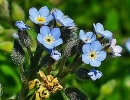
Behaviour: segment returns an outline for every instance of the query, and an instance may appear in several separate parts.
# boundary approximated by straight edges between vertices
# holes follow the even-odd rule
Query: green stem
[[[33,79],[37,71],[35,70],[34,70],[38,65],[43,52],[43,49],[39,43],[38,43],[34,56],[33,58],[33,56],[30,49],[27,49],[30,56],[30,62],[29,69],[26,76],[26,82],[23,82],[23,85],[21,91],[18,96],[16,100],[25,100],[25,98],[26,98],[29,91],[28,88],[28,82]]]
[[[60,68],[59,69],[59,73],[58,71],[57,77],[61,80],[66,76],[69,74],[74,72],[75,71],[75,67],[76,68],[83,63],[81,62],[83,61],[78,60],[80,59],[80,53],[77,53],[75,56],[75,57],[72,64],[68,65],[69,66],[64,66],[65,62],[65,59],[62,59]]]
[[[29,93],[27,92],[25,92],[27,88],[28,84],[27,86],[27,78],[25,76],[24,70],[22,64],[20,67],[19,65],[21,78],[23,84],[22,85],[21,91],[16,99],[17,100],[24,100],[24,97],[25,93]]]
[[[21,91],[16,99],[17,100],[26,100],[24,99],[27,95],[29,90],[28,89],[28,84],[23,84]]]
[[[61,76],[65,76],[62,74],[64,74],[64,70],[66,59],[67,58],[63,57],[60,62],[61,63],[57,65],[59,65],[59,70],[57,75],[55,76],[60,79],[61,79]]]
[[[43,50],[43,49],[39,43],[38,43],[35,53],[33,59],[30,64],[29,68],[28,75],[29,80],[33,78],[35,75],[37,71],[35,70],[37,67],[42,56]]]
[[[33,55],[31,50],[30,47],[26,47],[27,50],[29,55],[30,61],[31,62],[33,62]]]

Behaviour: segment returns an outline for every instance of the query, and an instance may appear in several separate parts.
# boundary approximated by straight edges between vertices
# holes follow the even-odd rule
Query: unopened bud
[[[76,50],[76,48],[74,48],[78,43],[78,39],[76,34],[72,33],[71,35],[73,35],[71,37],[66,44],[64,49],[63,53],[66,57],[70,57],[69,56],[74,54]]]
[[[14,48],[11,56],[13,61],[16,65],[22,65],[23,64],[25,60],[23,48],[22,47],[18,41],[19,40],[15,40],[14,43]]]

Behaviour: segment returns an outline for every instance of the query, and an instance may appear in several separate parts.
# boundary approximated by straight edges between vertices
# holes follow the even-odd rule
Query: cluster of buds
[[[31,90],[35,87],[36,87],[35,94],[36,100],[40,100],[42,98],[44,99],[49,97],[50,94],[62,89],[63,88],[59,83],[58,79],[61,80],[66,76],[71,73],[75,73],[76,75],[82,79],[90,79],[94,80],[98,79],[103,75],[102,72],[95,69],[96,68],[100,66],[102,61],[106,59],[107,56],[112,55],[113,57],[120,56],[121,56],[122,47],[118,45],[116,45],[116,39],[113,38],[113,34],[109,31],[104,29],[103,25],[100,23],[93,24],[94,28],[94,32],[91,31],[87,32],[81,29],[80,30],[71,18],[65,15],[64,14],[61,10],[57,9],[53,9],[50,11],[47,6],[44,6],[38,10],[34,7],[30,8],[29,11],[29,16],[30,20],[34,23],[35,27],[35,31],[37,34],[37,47],[33,54],[30,47],[31,47],[31,43],[29,35],[27,31],[31,29],[30,27],[21,21],[17,21],[15,25],[18,27],[18,38],[16,39],[18,43],[16,43],[20,46],[21,50],[17,50],[21,54],[23,54],[19,51],[23,50],[22,48],[25,48],[28,52],[30,60],[30,63],[28,67],[25,67],[26,72],[25,77],[27,79],[28,83],[29,90]],[[71,92],[70,93],[66,93],[69,98],[71,98],[73,94],[75,94],[77,99],[78,92],[73,92],[77,89],[71,88],[67,88],[67,90],[65,91],[71,90],[75,90]],[[14,51],[13,54],[13,59],[17,65],[17,61],[16,58],[19,57],[20,61],[23,59],[18,56],[14,57],[15,53]],[[84,64],[92,66],[91,70],[90,67],[80,68],[80,67],[83,63]],[[67,62],[70,57],[74,60],[70,63]],[[50,74],[53,70],[54,74],[57,78],[52,78],[54,77]],[[36,74],[38,72],[41,78],[41,80],[38,79]],[[44,71],[47,75],[47,76],[41,71],[38,70],[44,69]],[[82,97],[78,96],[80,100]],[[85,96],[84,96],[85,99],[87,97]],[[16,44],[15,42],[14,45]],[[17,49],[17,45],[16,48]]]

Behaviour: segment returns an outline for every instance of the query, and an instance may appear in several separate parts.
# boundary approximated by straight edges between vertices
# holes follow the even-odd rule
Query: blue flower
[[[84,44],[82,48],[83,53],[82,57],[82,61],[87,64],[90,64],[91,66],[98,67],[101,65],[101,61],[103,61],[106,57],[106,52],[105,51],[101,51],[102,47],[99,41],[95,41],[93,42],[91,43],[93,44]]]
[[[40,28],[40,32],[37,37],[37,40],[42,44],[48,49],[52,49],[57,46],[63,43],[62,39],[60,38],[59,38],[61,34],[60,31],[60,29],[59,28],[55,28],[51,30],[50,29],[48,26],[43,26]]]
[[[88,32],[85,34],[86,33],[82,30],[80,30],[79,37],[84,43],[91,43],[96,40],[96,36],[97,35],[93,34],[93,32]]]
[[[104,30],[104,28],[102,24],[100,23],[96,23],[98,24],[93,24],[95,31],[99,37],[103,37],[107,39],[112,39],[112,35],[113,35],[110,31],[106,30]]]
[[[125,44],[126,49],[130,52],[130,39],[128,39]]]
[[[72,19],[67,16],[65,16],[61,10],[56,9],[55,8],[53,12],[52,12],[56,21],[56,25],[59,27],[60,26],[65,26],[74,27],[75,25]]]
[[[90,78],[94,81],[97,79],[98,79],[103,75],[102,72],[94,69],[90,70],[88,74]]]
[[[45,6],[41,8],[40,7],[39,11],[35,8],[33,7],[29,9],[29,14],[30,16],[29,17],[31,20],[32,21],[36,24],[42,24],[47,25],[53,18],[53,17],[50,13],[49,8],[48,10],[47,6]]]
[[[26,25],[23,21],[16,21],[15,24],[16,27],[17,25],[18,29],[23,30],[30,29],[30,27]]]
[[[51,55],[52,58],[56,60],[59,60],[61,58],[61,54],[62,53],[58,52],[58,50],[52,50]]]
[[[111,42],[110,48],[110,52],[114,54],[113,55],[116,57],[117,56],[121,56],[121,54],[120,54],[122,51],[122,47],[118,45],[116,45],[116,39],[112,39]]]

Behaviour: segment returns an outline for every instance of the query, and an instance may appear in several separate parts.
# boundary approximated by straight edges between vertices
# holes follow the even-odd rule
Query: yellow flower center
[[[44,39],[45,43],[50,44],[50,45],[54,42],[54,38],[51,36],[46,36]]]
[[[61,20],[57,19],[56,22],[56,27],[59,27],[64,25]]]
[[[89,58],[92,60],[97,58],[97,53],[93,51],[94,52],[90,52],[89,54]]]
[[[107,52],[111,52],[111,49],[109,48],[105,51]]]
[[[97,37],[98,39],[102,37],[100,34],[97,34]]]
[[[36,21],[39,23],[44,23],[46,21],[45,18],[39,16],[39,17],[36,18]]]
[[[56,21],[56,26],[59,27],[61,26],[61,24],[57,22]]]

